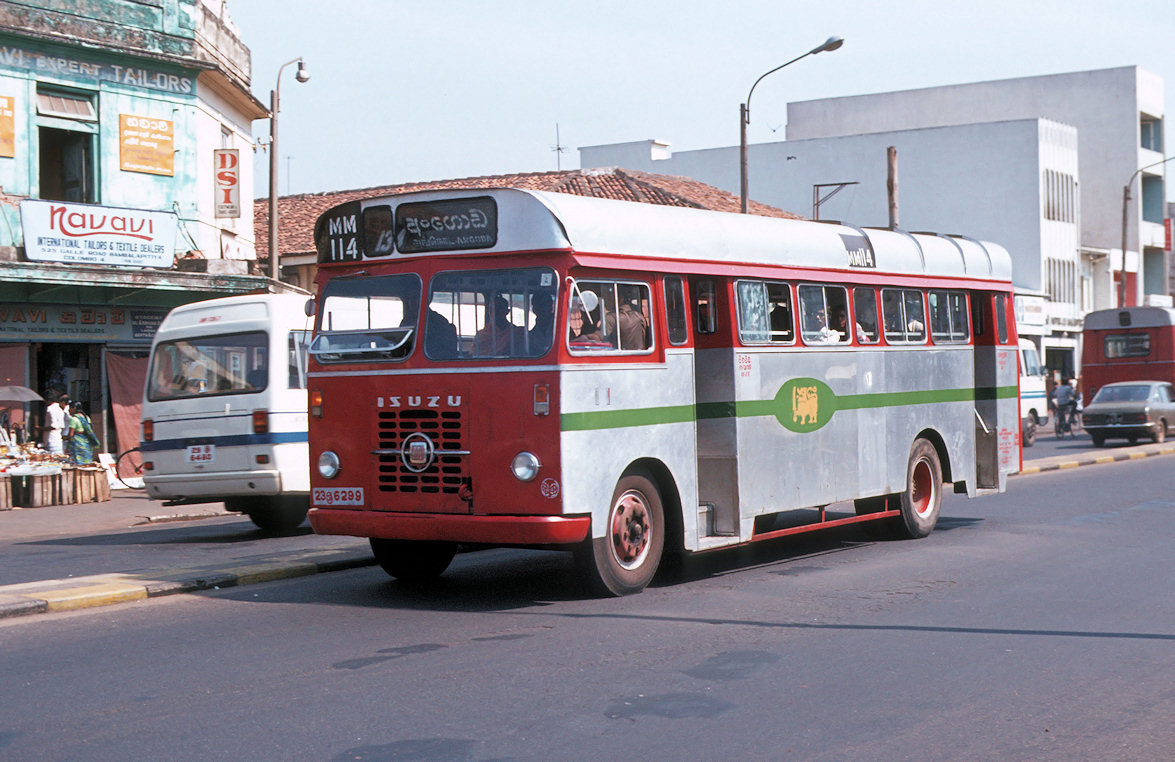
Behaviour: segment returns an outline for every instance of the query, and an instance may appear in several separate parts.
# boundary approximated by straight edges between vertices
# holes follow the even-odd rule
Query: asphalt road
[[[937,532],[918,542],[874,542],[852,529],[707,555],[630,599],[596,599],[582,596],[568,555],[501,549],[461,555],[439,584],[421,588],[398,584],[373,567],[76,612],[0,620],[0,757],[15,759],[531,759],[676,758],[835,759],[1166,759],[1175,755],[1175,610],[1171,460],[1153,458],[1017,477],[1007,494],[975,500],[949,496]]]

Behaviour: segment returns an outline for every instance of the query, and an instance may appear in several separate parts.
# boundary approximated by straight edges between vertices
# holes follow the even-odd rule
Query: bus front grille
[[[463,485],[468,481],[467,457],[463,455],[445,455],[446,451],[465,451],[465,431],[462,413],[457,410],[404,409],[378,412],[378,449],[395,452],[378,455],[378,488],[382,492],[425,494],[459,494]],[[437,454],[433,461],[424,471],[416,472],[406,467],[398,453],[405,439],[415,433],[424,434],[432,440]]]

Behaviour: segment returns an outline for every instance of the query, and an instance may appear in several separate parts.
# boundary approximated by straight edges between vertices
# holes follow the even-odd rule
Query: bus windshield
[[[268,385],[268,339],[264,332],[256,331],[229,335],[206,336],[163,342],[158,345],[153,354],[148,380],[148,400],[155,401],[260,391]]]
[[[414,275],[400,275],[372,277],[336,278],[327,284],[320,298],[320,321],[319,332],[308,350],[321,362],[370,361],[379,360],[402,360],[410,354],[413,348],[421,289],[420,279]]]

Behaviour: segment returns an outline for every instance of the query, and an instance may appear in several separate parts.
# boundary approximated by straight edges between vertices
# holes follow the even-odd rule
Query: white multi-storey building
[[[868,225],[888,225],[886,148],[897,147],[899,227],[959,232],[1001,242],[1013,252],[1021,332],[1039,340],[1047,365],[1067,374],[1078,369],[1080,320],[1083,312],[1118,304],[1118,280],[1125,264],[1126,304],[1169,301],[1162,221],[1165,207],[1162,158],[1163,83],[1161,77],[1130,67],[791,103],[788,107],[787,141],[749,146],[749,196],[765,203],[815,217],[814,200],[821,199],[817,216]],[[581,167],[614,165],[691,177],[738,192],[738,147],[671,153],[663,141],[642,142],[580,148]],[[1122,255],[1123,187],[1132,180],[1126,223],[1126,257]]]

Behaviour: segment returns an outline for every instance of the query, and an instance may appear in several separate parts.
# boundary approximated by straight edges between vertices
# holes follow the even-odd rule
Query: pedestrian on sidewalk
[[[68,442],[67,451],[75,465],[89,465],[96,460],[94,453],[100,442],[93,430],[91,421],[82,408],[79,402],[71,402],[69,406],[68,431],[67,438]]]
[[[64,454],[64,443],[63,436],[66,426],[68,395],[58,392],[55,396],[51,394],[52,401],[46,409],[45,418],[44,444],[47,451],[52,454]]]

